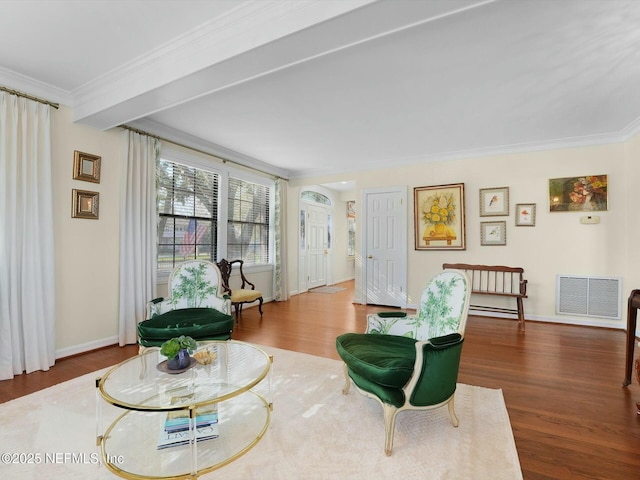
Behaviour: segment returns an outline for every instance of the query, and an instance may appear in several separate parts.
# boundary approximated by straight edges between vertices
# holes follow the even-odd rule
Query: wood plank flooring
[[[502,390],[509,414],[525,480],[559,479],[588,479],[617,480],[640,479],[640,417],[635,412],[635,402],[640,400],[640,387],[636,382],[624,389],[625,331],[534,322],[527,322],[526,333],[519,331],[516,321],[485,317],[471,316],[467,325],[459,382]],[[365,314],[389,308],[353,304],[353,281],[339,285],[348,289],[334,294],[308,293],[294,296],[287,302],[272,302],[264,305],[264,317],[260,319],[257,308],[245,308],[234,334],[234,339],[336,359],[335,337],[346,331],[364,331]],[[137,353],[137,346],[105,348],[85,354],[59,360],[49,372],[37,372],[0,382],[0,403],[116,363]]]

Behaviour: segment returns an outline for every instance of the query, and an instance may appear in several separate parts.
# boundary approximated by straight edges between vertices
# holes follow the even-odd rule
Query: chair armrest
[[[406,397],[412,405],[431,405],[445,401],[455,392],[463,343],[464,339],[460,333],[455,333],[424,341],[419,341],[415,343],[416,357],[414,365],[414,374],[403,389]]]
[[[167,311],[171,310],[170,305],[170,299],[164,299],[163,297],[159,297],[148,302],[146,310],[146,320],[162,314]]]
[[[249,285],[251,288],[251,290],[255,290],[255,284],[251,282],[247,279],[242,271],[243,270],[240,270],[240,274],[242,283],[241,285],[241,289],[245,289],[246,285]]]
[[[450,334],[430,339],[426,342],[433,349],[439,350],[447,348],[460,343],[462,339],[462,336],[459,332]]]
[[[528,280],[523,279],[523,280],[520,281],[520,294],[526,297],[527,293],[527,286]]]

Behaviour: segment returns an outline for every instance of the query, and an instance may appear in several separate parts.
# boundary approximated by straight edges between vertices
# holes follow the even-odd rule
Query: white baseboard
[[[580,317],[563,316],[561,317],[553,317],[533,315],[525,315],[526,322],[533,321],[561,324],[598,327],[603,328],[626,329],[626,324],[617,320],[614,324],[611,320],[603,319],[599,319],[591,317],[586,318]],[[496,312],[489,312],[477,310],[470,308],[469,313],[476,316],[484,316],[517,320],[516,316],[512,314]]]
[[[82,353],[117,344],[120,342],[117,336],[114,336],[89,342],[82,344],[64,348],[56,350],[55,354],[55,358],[58,359]]]
[[[564,324],[583,326],[590,326],[602,328],[609,328],[626,330],[626,323],[618,320],[614,322],[606,319],[599,319],[591,317],[570,317],[572,316],[553,317],[533,315],[525,315],[526,321],[536,321],[549,323]],[[469,315],[510,319],[517,320],[516,316],[512,314],[496,312],[490,312],[469,308]],[[407,305],[407,310],[417,310],[417,305]]]
[[[331,285],[333,285],[350,281],[352,281],[356,278],[353,277],[349,277],[351,278],[346,278],[337,280],[332,283]]]

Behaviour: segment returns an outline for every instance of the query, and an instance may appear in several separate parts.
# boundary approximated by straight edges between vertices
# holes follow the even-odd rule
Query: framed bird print
[[[516,212],[515,225],[518,226],[535,226],[536,212],[536,203],[530,203],[528,204],[516,204],[515,208]]]
[[[480,189],[480,217],[495,216],[509,216],[509,187],[497,187],[495,188],[488,188]]]

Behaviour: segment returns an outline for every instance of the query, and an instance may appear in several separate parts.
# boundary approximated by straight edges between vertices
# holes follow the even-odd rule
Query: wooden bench
[[[446,263],[442,265],[444,269],[457,269],[466,271],[471,278],[472,294],[479,294],[512,297],[516,299],[517,309],[504,308],[479,305],[470,305],[471,309],[501,313],[508,313],[517,315],[519,323],[524,331],[525,325],[525,320],[523,303],[523,299],[527,297],[526,289],[528,281],[523,278],[524,269],[519,267],[476,265],[456,263]]]

